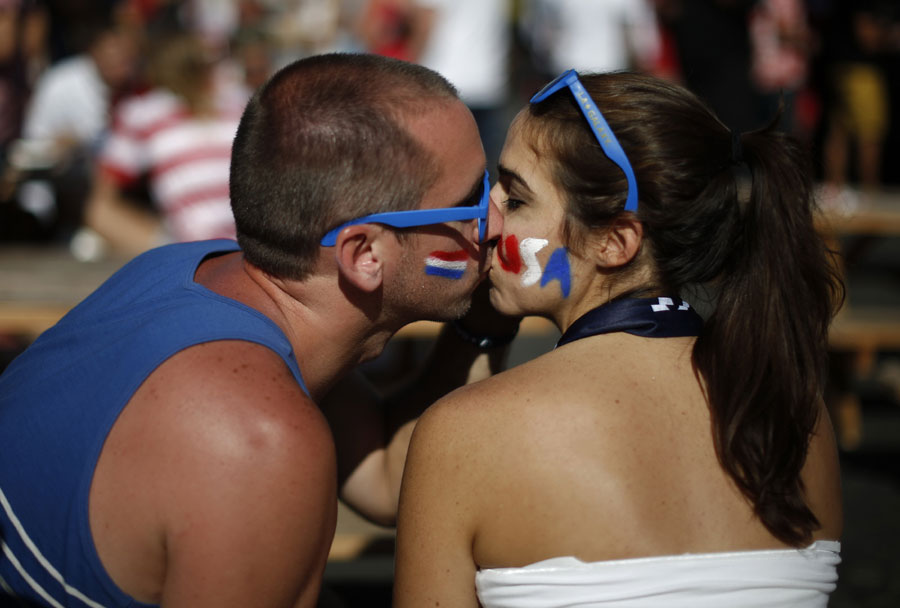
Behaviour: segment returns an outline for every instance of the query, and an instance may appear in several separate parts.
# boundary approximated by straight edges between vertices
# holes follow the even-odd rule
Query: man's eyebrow
[[[500,164],[498,164],[498,173],[500,180],[508,182],[515,182],[529,193],[533,192],[532,191],[527,182],[517,173],[511,169]]]
[[[472,188],[466,196],[455,204],[452,207],[469,207],[478,205],[480,202],[482,194],[484,178],[484,173],[482,173],[474,184]]]

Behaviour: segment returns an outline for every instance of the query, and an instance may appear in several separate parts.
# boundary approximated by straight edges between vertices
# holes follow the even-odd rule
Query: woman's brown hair
[[[806,503],[800,474],[821,408],[825,380],[828,327],[844,293],[829,250],[814,227],[815,201],[807,150],[773,126],[735,136],[697,97],[681,87],[644,74],[613,73],[582,76],[581,80],[607,120],[629,158],[637,178],[639,198],[637,217],[644,227],[644,255],[651,257],[656,283],[642,287],[677,295],[702,286],[712,295],[712,307],[693,351],[694,370],[702,377],[712,414],[714,442],[721,464],[752,504],[758,517],[774,536],[795,547],[808,542],[819,523]],[[569,92],[562,91],[529,108],[528,127],[534,136],[535,149],[549,165],[559,188],[567,194],[567,233],[577,249],[580,235],[603,226],[623,210],[627,187],[624,174],[602,151]]]

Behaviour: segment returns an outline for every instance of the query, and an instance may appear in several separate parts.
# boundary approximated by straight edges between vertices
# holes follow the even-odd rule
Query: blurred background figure
[[[273,71],[301,57],[337,50],[347,50],[351,46],[358,51],[359,43],[349,41],[356,16],[361,10],[363,0],[181,0],[180,21],[184,28],[197,34],[207,45],[222,50],[240,40],[246,42],[250,31],[255,36],[261,35],[266,39]]]
[[[758,0],[656,0],[658,15],[672,37],[678,60],[681,83],[704,100],[727,126],[740,132],[751,130],[761,126],[766,122],[760,119],[763,114],[762,97],[751,78],[751,63],[752,55],[749,25],[751,12]]]
[[[67,240],[81,224],[84,201],[90,186],[96,152],[109,124],[109,115],[114,102],[133,89],[137,72],[138,45],[130,31],[120,26],[112,13],[104,18],[83,27],[87,46],[85,50],[55,62],[43,72],[37,82],[25,111],[21,137],[10,150],[10,166],[19,173],[18,203],[22,210],[36,218],[55,239]]]
[[[48,18],[46,8],[36,0],[0,0],[0,240],[26,239],[41,232],[37,219],[23,211],[16,203],[15,197],[19,174],[7,164],[10,147],[20,136],[25,108],[36,79],[49,61],[48,42]]]
[[[227,73],[229,65],[233,73],[230,77],[236,83],[238,88],[243,87],[249,93],[262,86],[273,72],[276,60],[274,42],[271,35],[267,30],[260,28],[245,28],[237,31],[231,40],[228,60],[224,62],[223,72]]]
[[[496,164],[510,116],[507,108],[510,90],[510,76],[511,24],[512,6],[510,0],[414,0],[415,5],[411,21],[413,52],[421,45],[421,53],[413,60],[442,74],[458,89],[461,97],[474,115],[482,137],[489,168]]]
[[[824,155],[826,202],[832,201],[848,183],[850,174],[854,176],[863,190],[874,190],[882,185],[883,148],[890,124],[890,88],[887,67],[900,49],[900,42],[897,37],[897,2],[890,0],[860,0],[853,3],[838,3],[832,23],[834,28],[828,40],[827,55],[827,75],[831,103],[827,118]]]
[[[231,143],[250,90],[232,79],[217,77],[218,60],[198,37],[182,32],[160,41],[154,51],[148,73],[153,88],[145,93],[123,101],[115,115],[110,135],[100,154],[98,170],[85,214],[85,223],[117,251],[134,254],[162,243],[234,236],[233,219],[229,202],[228,183]],[[151,206],[142,206],[126,199],[127,194],[142,178],[146,180]]]
[[[123,29],[110,18],[106,21],[93,24],[93,34],[85,52],[61,60],[44,71],[37,83],[24,120],[23,133],[25,138],[53,140],[61,145],[94,145],[106,127],[108,121],[107,117],[111,101],[119,97],[133,85],[137,69],[137,46],[129,30]]]
[[[412,0],[366,0],[361,9],[355,30],[363,49],[369,52],[408,61],[417,61],[421,53],[428,32],[416,22],[416,3]]]
[[[339,50],[357,49],[358,45],[352,33],[355,23],[355,18],[362,0],[285,0],[287,1],[269,1],[264,27],[271,37],[276,50],[276,68],[281,67],[294,60],[306,56]]]
[[[47,30],[48,24],[46,10],[37,0],[0,0],[0,160],[9,143],[20,135],[21,123],[25,105],[30,94],[32,85],[48,61],[47,46]]]
[[[797,112],[797,101],[801,102],[801,107],[807,108],[797,97],[806,93],[809,65],[813,41],[805,4],[802,0],[759,0],[750,16],[750,30],[752,53],[751,70],[753,81],[762,96],[762,121],[775,116],[780,104],[784,104],[780,127],[785,131],[808,141],[815,125],[812,120],[805,120],[810,114]]]
[[[531,50],[532,60],[541,73],[541,80],[554,77],[568,69],[597,72],[630,69],[646,72],[654,72],[661,44],[654,6],[646,0],[523,0],[519,26]]]

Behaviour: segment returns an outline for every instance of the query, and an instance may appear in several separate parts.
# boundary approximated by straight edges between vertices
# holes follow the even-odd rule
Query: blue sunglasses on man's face
[[[479,240],[483,242],[485,238],[489,211],[490,193],[489,173],[486,169],[484,176],[480,201],[477,205],[434,209],[423,209],[376,213],[357,218],[344,223],[326,233],[319,243],[323,246],[334,246],[340,231],[349,226],[361,224],[374,223],[386,224],[393,227],[404,228],[436,224],[452,221],[457,221],[478,219],[478,226]]]
[[[628,187],[626,202],[624,209],[628,211],[637,212],[638,198],[636,179],[631,165],[623,149],[597,106],[581,83],[575,70],[568,70],[549,83],[530,99],[530,103],[537,103],[544,100],[564,87],[568,87],[574,96],[580,109],[584,115],[603,150],[609,159],[622,169],[626,176]]]

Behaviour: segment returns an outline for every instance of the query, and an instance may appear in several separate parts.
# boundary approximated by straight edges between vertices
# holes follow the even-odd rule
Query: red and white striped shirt
[[[173,239],[179,241],[189,241],[213,238],[235,238],[235,231],[228,190],[231,149],[246,96],[232,94],[220,97],[216,114],[201,117],[193,116],[180,98],[166,90],[157,89],[123,101],[116,112],[112,129],[101,153],[100,168],[122,186],[132,184],[144,175],[148,176],[150,192],[154,203],[161,212]]]

